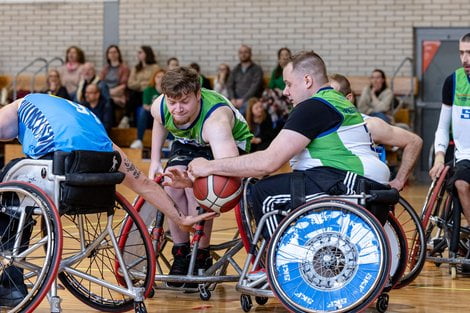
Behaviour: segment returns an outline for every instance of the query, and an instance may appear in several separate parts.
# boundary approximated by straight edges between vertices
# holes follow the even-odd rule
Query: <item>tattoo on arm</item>
[[[140,177],[141,173],[141,171],[137,168],[135,166],[129,159],[125,158],[124,160],[124,164],[125,170],[129,173],[136,179],[137,179]]]

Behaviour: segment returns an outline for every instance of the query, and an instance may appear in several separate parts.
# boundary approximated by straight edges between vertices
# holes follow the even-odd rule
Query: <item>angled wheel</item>
[[[408,256],[406,264],[407,264],[404,274],[394,288],[401,288],[411,283],[420,273],[425,263],[426,253],[426,243],[424,231],[419,216],[410,204],[405,199],[400,197],[399,203],[394,206],[393,215],[397,219],[403,230],[406,238],[408,249]]]
[[[13,307],[10,312],[33,312],[47,293],[57,274],[62,252],[62,229],[58,212],[52,201],[43,191],[28,183],[12,181],[0,184],[0,203],[1,207],[0,220],[0,275],[2,286],[6,288],[14,288],[22,291],[25,295],[24,299]]]
[[[288,310],[295,312],[354,312],[361,311],[375,300],[388,280],[390,268],[389,245],[381,225],[373,215],[360,206],[333,198],[324,199],[310,202],[294,210],[281,223],[271,239],[267,254],[267,272],[271,287],[276,295]]]
[[[439,226],[437,218],[439,218],[443,212],[441,212],[442,208],[446,206],[445,204],[449,201],[447,195],[445,188],[445,184],[448,172],[449,174],[450,167],[446,166],[438,179],[433,181],[428,192],[421,214],[421,223],[425,232],[425,241],[427,242],[431,237],[436,226]]]
[[[389,213],[389,216],[384,226],[384,230],[387,236],[388,240],[390,244],[391,258],[390,279],[390,285],[384,290],[388,291],[392,288],[397,284],[398,284],[404,273],[407,266],[408,250],[406,238],[403,230],[401,226],[397,220],[392,213]]]
[[[151,293],[155,271],[155,256],[147,229],[142,220],[128,202],[121,195],[117,194],[113,214],[101,213],[62,216],[62,221],[67,227],[64,231],[64,240],[68,249],[63,252],[64,257],[63,264],[67,264],[63,272],[59,274],[59,279],[68,290],[82,302],[98,310],[110,312],[116,312],[130,310],[134,307],[134,299],[136,295],[131,296],[117,291],[106,284],[127,288],[136,287],[144,288],[143,297]],[[128,227],[124,227],[126,219],[132,220]],[[123,235],[133,240],[122,240]],[[119,260],[118,250],[121,255],[123,262]],[[130,287],[128,281],[133,285]]]

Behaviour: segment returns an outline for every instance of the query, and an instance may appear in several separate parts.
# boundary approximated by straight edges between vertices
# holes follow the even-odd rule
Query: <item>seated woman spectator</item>
[[[168,59],[166,63],[167,63],[167,69],[168,71],[176,68],[180,66],[179,63],[179,62],[178,58],[174,57],[172,57]]]
[[[62,83],[66,88],[69,95],[73,100],[79,83],[82,65],[85,63],[85,55],[83,51],[79,47],[75,46],[70,46],[66,51],[65,64],[57,69],[60,75]]]
[[[230,73],[230,68],[227,64],[223,63],[218,66],[218,69],[217,74],[214,80],[214,90],[219,93],[225,96],[226,97],[228,97],[227,83]]]
[[[135,111],[142,103],[143,90],[147,87],[148,83],[152,76],[159,68],[153,50],[150,46],[141,46],[137,53],[138,63],[131,70],[127,85],[129,90],[129,98],[126,110],[126,116],[121,120],[120,127],[129,126],[129,123],[135,125],[136,120],[135,118]]]
[[[150,112],[151,106],[154,100],[162,94],[161,85],[162,78],[164,75],[166,70],[160,69],[155,72],[155,73],[149,83],[149,86],[144,89],[143,94],[143,105],[139,111],[137,123],[137,139],[132,142],[129,148],[138,149],[143,149],[143,140],[144,134],[146,129],[151,128],[153,124],[153,118]]]
[[[109,90],[110,96],[115,107],[122,109],[125,107],[127,100],[127,96],[126,92],[127,86],[127,82],[129,78],[130,71],[127,65],[123,62],[122,55],[118,46],[116,45],[110,45],[106,51],[106,56],[107,64],[103,68],[100,74],[100,79],[107,84]]]
[[[59,97],[61,97],[68,100],[72,100],[64,86],[62,86],[61,80],[59,72],[55,69],[51,69],[48,73],[46,82],[47,84],[47,88],[48,89],[43,92],[45,93]]]
[[[284,68],[290,60],[292,56],[291,50],[285,47],[280,49],[279,49],[277,53],[278,59],[278,63],[274,70],[272,72],[270,80],[268,86],[269,89],[273,89],[277,91],[282,93],[283,89],[285,88],[285,84],[283,78],[283,70]]]
[[[385,73],[379,69],[374,69],[370,78],[370,85],[364,87],[358,102],[358,110],[362,113],[372,116],[378,117],[390,123],[391,119],[389,115],[391,113],[394,96],[392,90],[387,85]]]
[[[113,109],[108,99],[107,99],[100,94],[100,88],[95,84],[90,84],[86,86],[85,97],[85,101],[83,105],[91,110],[98,118],[102,123],[108,133],[111,129],[113,125],[114,119],[114,114]]]
[[[251,98],[248,102],[248,108],[246,112],[246,120],[251,131],[254,135],[251,141],[251,152],[253,152],[266,149],[274,138],[276,134],[274,129],[272,121],[261,100],[257,98]]]

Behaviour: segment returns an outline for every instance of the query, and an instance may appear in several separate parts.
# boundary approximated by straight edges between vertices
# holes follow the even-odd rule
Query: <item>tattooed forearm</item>
[[[125,158],[124,160],[124,164],[125,170],[131,174],[135,179],[138,179],[142,173],[128,158]]]

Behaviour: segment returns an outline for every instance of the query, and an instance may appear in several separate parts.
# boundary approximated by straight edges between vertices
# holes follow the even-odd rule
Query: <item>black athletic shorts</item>
[[[448,186],[448,187],[452,187],[454,185],[455,181],[460,180],[467,181],[465,182],[470,183],[470,160],[460,160],[462,161],[458,161],[453,169],[453,174],[449,181]]]
[[[167,164],[167,167],[179,165],[187,166],[193,159],[200,157],[210,160],[213,160],[213,156],[210,147],[199,147],[189,144],[185,144],[175,140],[172,144],[169,157],[169,160]]]

